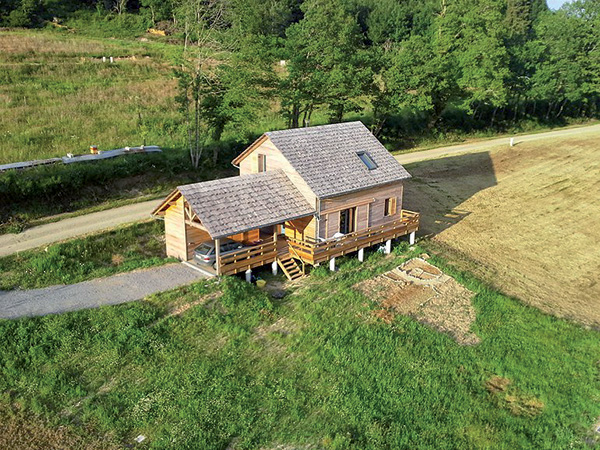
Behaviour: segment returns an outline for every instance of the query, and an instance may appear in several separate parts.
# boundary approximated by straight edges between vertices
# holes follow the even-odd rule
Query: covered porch
[[[249,271],[256,267],[272,264],[274,270],[278,263],[287,275],[298,272],[293,266],[284,232],[284,224],[313,217],[316,211],[295,188],[282,171],[270,171],[178,187],[152,214],[164,217],[167,254],[183,261],[193,263],[206,272],[212,272],[216,275],[226,275]],[[196,264],[194,260],[196,249],[205,243],[212,250]]]

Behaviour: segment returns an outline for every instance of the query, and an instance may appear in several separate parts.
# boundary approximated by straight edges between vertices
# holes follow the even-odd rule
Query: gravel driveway
[[[12,319],[27,316],[38,316],[123,303],[141,299],[153,293],[164,291],[202,279],[206,276],[194,269],[178,263],[136,271],[83,282],[71,285],[60,285],[31,290],[0,291],[0,318]]]

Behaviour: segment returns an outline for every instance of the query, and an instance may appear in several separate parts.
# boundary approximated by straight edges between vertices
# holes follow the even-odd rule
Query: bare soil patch
[[[502,291],[551,314],[576,320],[586,325],[600,327],[600,277],[600,195],[600,166],[598,133],[578,137],[568,137],[520,143],[515,147],[502,146],[480,153],[452,156],[407,166],[414,178],[406,187],[404,207],[421,212],[422,221],[421,234],[433,235],[432,243],[459,263],[460,267],[470,271]]]
[[[407,315],[437,330],[449,335],[459,343],[463,345],[471,345],[479,343],[480,338],[469,329],[476,318],[476,313],[471,303],[474,294],[437,268],[421,258],[413,258],[398,267],[375,278],[359,283],[354,287],[379,304],[382,308],[374,310],[373,314],[388,323],[392,322],[395,314]]]

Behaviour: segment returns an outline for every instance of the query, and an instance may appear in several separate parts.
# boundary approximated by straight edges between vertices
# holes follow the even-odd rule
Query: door
[[[356,207],[340,211],[340,226],[339,231],[343,234],[347,234],[351,233],[355,231],[355,227]]]

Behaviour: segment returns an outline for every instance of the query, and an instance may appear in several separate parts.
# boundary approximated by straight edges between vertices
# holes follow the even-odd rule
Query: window
[[[356,207],[340,211],[339,232],[343,234],[347,234],[351,233],[355,231],[355,227]]]
[[[396,197],[391,197],[393,198],[389,198],[385,199],[384,210],[384,216],[390,216],[395,214],[396,212]]]
[[[265,172],[266,170],[266,155],[262,154],[258,154],[258,172]]]
[[[361,152],[357,152],[357,155],[369,170],[372,170],[377,168],[378,166],[377,165],[372,158],[368,153],[364,151],[359,151]]]

